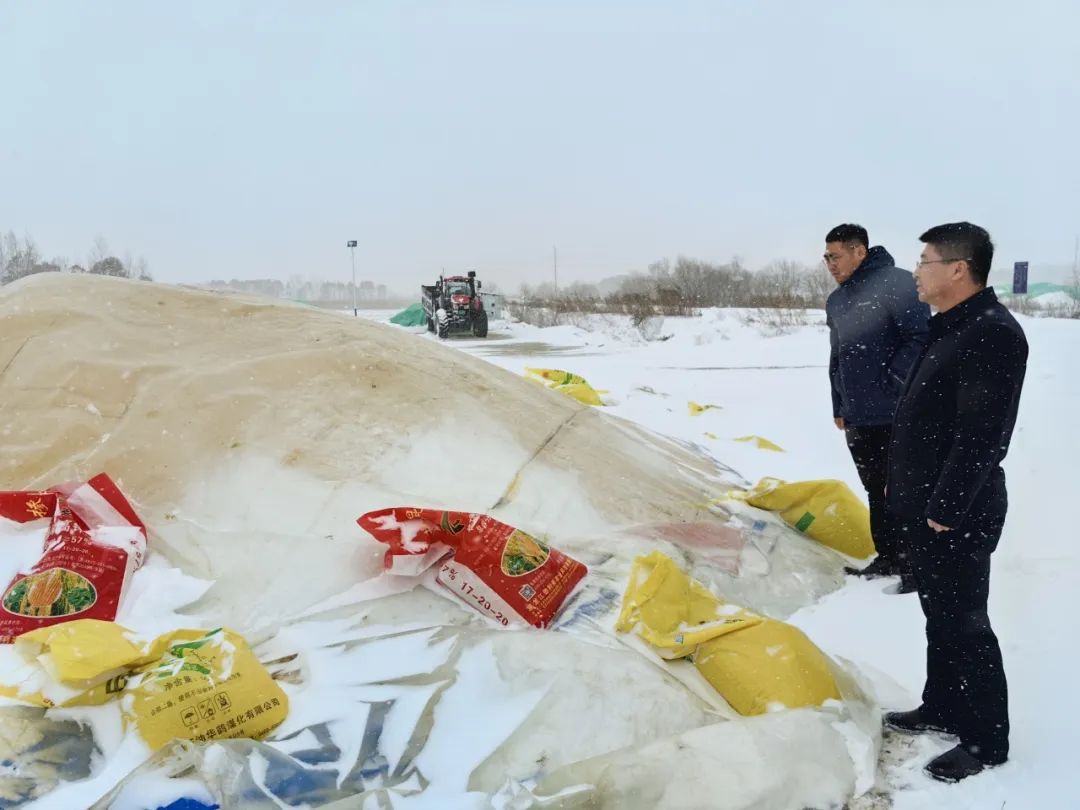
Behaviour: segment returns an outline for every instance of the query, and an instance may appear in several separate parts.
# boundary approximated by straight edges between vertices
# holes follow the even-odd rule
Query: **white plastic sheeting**
[[[34,807],[68,807],[73,796],[116,808],[199,796],[228,807],[327,806],[346,799],[351,807],[799,807],[837,804],[871,784],[878,744],[876,713],[856,688],[835,706],[741,719],[688,667],[664,663],[611,630],[633,558],[658,547],[730,601],[782,618],[838,586],[842,559],[758,513],[725,511],[709,502],[742,479],[695,452],[421,338],[311,310],[108,279],[41,276],[0,290],[5,339],[0,352],[0,425],[20,426],[0,486],[19,489],[106,470],[120,483],[151,530],[150,555],[121,610],[131,628],[150,636],[171,627],[226,625],[247,637],[290,695],[290,716],[269,741],[175,746],[153,754],[120,730],[116,706],[35,714],[3,708],[0,737],[51,789]],[[408,504],[488,512],[541,537],[590,566],[590,575],[551,632],[499,630],[456,603],[421,589],[397,594],[380,580],[382,548],[365,537],[353,520],[369,509]],[[17,807],[43,791],[13,793]]]

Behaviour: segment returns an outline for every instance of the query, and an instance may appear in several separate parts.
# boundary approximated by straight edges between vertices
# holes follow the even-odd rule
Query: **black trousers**
[[[904,568],[903,550],[897,538],[897,526],[895,516],[887,510],[885,503],[885,491],[887,482],[888,456],[892,425],[874,426],[849,426],[845,428],[845,436],[848,447],[867,495],[871,522],[871,530],[875,547],[880,559]]]
[[[987,613],[991,555],[1001,534],[1002,517],[970,519],[949,532],[935,533],[927,524],[925,518],[912,519],[896,518],[912,576],[915,580],[926,623],[927,671],[921,711],[958,735],[964,745],[977,748],[976,754],[986,761],[1002,761],[1007,757],[1009,729],[1007,687],[1000,648]]]

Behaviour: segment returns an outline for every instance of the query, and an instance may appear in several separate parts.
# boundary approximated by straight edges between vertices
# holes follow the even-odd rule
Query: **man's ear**
[[[854,255],[860,262],[864,260],[868,254],[868,248],[860,243],[855,246]]]

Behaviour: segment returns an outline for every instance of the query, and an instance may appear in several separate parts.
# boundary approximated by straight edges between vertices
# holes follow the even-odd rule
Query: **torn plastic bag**
[[[39,708],[13,706],[0,707],[0,809],[13,810],[49,793],[62,781],[77,781],[89,776],[96,749],[93,738],[88,728],[70,720],[52,720]]]
[[[178,740],[158,752],[93,806],[91,810],[103,810],[137,801],[145,786],[152,783],[160,794],[162,782],[175,781],[175,800],[194,799],[205,801],[205,797],[192,797],[190,783],[193,779],[203,784],[207,793],[222,810],[278,810],[282,807],[321,807],[340,799],[349,799],[352,807],[393,807],[393,797],[418,796],[426,786],[415,770],[396,776],[388,773],[385,762],[361,752],[355,768],[342,779],[331,765],[341,753],[323,728],[312,733],[313,747],[290,755],[264,744],[249,740],[226,740],[203,746]],[[374,799],[370,806],[363,802]]]

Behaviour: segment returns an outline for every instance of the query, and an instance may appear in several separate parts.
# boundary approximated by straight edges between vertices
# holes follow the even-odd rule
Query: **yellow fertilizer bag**
[[[159,654],[155,645],[145,648],[134,641],[132,634],[112,622],[90,619],[84,619],[37,629],[16,637],[13,648],[21,660],[21,666],[0,676],[0,695],[45,708],[100,705],[117,696],[126,684],[130,674],[153,661]]]
[[[758,449],[769,450],[775,452],[785,452],[783,448],[769,440],[763,437],[752,435],[738,437],[733,440],[737,442],[750,443],[755,445]]]
[[[543,379],[553,386],[569,385],[574,384],[587,384],[586,380],[580,376],[566,371],[555,369],[531,368],[526,368],[527,374]]]
[[[830,660],[797,628],[724,602],[680,569],[673,560],[658,551],[635,560],[616,628],[619,632],[636,632],[665,658],[687,658],[736,711],[745,716],[761,714],[780,707],[793,708],[819,705],[829,699],[841,698]]]
[[[186,629],[164,634],[145,646],[137,643],[130,632],[115,623],[92,620],[78,620],[22,634],[15,642],[15,651],[25,660],[20,683],[0,685],[0,694],[34,705],[46,707],[98,705],[119,698],[126,726],[134,725],[150,746],[156,749],[175,739],[203,741],[231,738],[261,739],[287,717],[288,698],[260,663],[241,636],[224,629],[209,631]]]
[[[849,556],[862,559],[872,556],[875,552],[870,526],[869,510],[844,482],[837,480],[814,480],[788,483],[780,479],[765,477],[749,491],[735,491],[728,493],[728,497],[743,500],[753,506],[778,513],[786,523],[823,544]]]
[[[526,372],[532,379],[545,382],[548,388],[575,399],[583,404],[593,406],[604,406],[600,395],[602,392],[596,390],[581,376],[565,371],[556,369],[526,368]]]
[[[162,655],[150,668],[139,674],[124,701],[125,716],[134,722],[152,748],[157,748],[176,738],[205,742],[234,738],[263,739],[286,718],[288,711],[287,696],[257,659],[242,637],[227,630],[217,629],[193,639],[186,637],[190,631],[181,631],[185,637],[172,639]]]
[[[603,406],[603,402],[600,396],[600,393],[587,383],[577,383],[557,386],[552,389],[575,399],[583,404],[593,406]]]
[[[700,404],[693,401],[688,401],[688,411],[689,415],[696,416],[711,410],[721,410],[720,406],[712,404]]]

